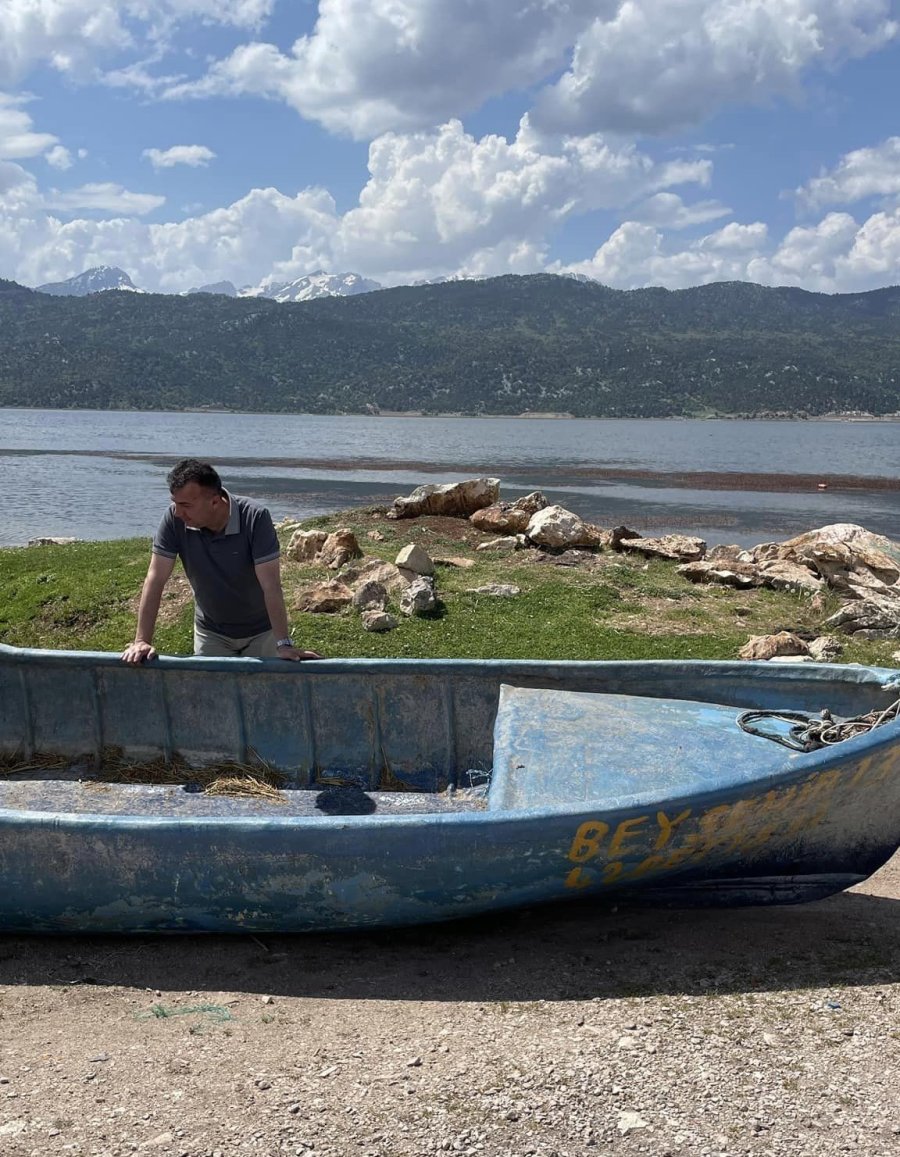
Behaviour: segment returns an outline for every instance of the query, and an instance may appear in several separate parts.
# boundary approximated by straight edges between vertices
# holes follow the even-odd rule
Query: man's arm
[[[137,664],[156,657],[157,651],[151,646],[163,591],[173,571],[176,559],[153,553],[144,583],[140,601],[135,639],[127,648],[121,657],[126,663]]]
[[[255,565],[255,572],[263,592],[267,611],[276,640],[290,636],[290,632],[280,576],[280,567],[279,558]],[[300,650],[292,646],[285,646],[278,649],[279,658],[294,660],[323,658],[316,651]]]

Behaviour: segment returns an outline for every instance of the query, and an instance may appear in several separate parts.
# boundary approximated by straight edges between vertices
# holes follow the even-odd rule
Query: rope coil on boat
[[[771,740],[796,751],[809,752],[861,735],[900,717],[900,698],[881,711],[875,710],[865,714],[844,719],[834,717],[829,709],[824,709],[817,714],[796,711],[778,710],[753,710],[742,712],[737,719],[738,726],[747,733]],[[791,724],[787,734],[780,734],[754,725],[764,720],[769,720]]]

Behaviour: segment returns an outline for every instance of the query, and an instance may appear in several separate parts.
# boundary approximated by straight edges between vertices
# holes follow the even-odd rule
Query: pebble
[[[631,1110],[623,1110],[618,1113],[617,1126],[618,1131],[624,1135],[631,1131],[648,1127],[648,1122],[640,1116],[640,1114]]]

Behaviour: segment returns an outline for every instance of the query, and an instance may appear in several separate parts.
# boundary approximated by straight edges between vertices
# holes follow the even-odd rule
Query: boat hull
[[[240,660],[166,660],[152,673],[112,667],[111,656],[0,650],[0,751],[52,749],[73,756],[100,759],[109,733],[125,725],[111,716],[131,694],[130,682],[156,683],[172,675],[171,702],[188,676],[193,687],[231,688],[244,705],[242,744],[269,736],[269,757],[293,743],[292,759],[279,762],[299,778],[284,804],[187,796],[182,788],[12,779],[0,783],[0,928],[9,931],[300,931],[416,924],[623,892],[684,904],[788,903],[818,898],[863,880],[894,854],[900,839],[900,728],[895,724],[821,752],[798,756],[787,752],[755,778],[740,768],[702,778],[668,774],[668,792],[657,777],[641,791],[582,770],[572,799],[502,793],[496,781],[482,803],[454,809],[452,787],[464,794],[461,775],[493,759],[499,687],[504,684],[590,695],[691,692],[731,708],[793,703],[885,704],[897,696],[896,673],[864,668],[769,669],[750,664],[598,664],[331,662],[301,674],[292,666]],[[329,729],[359,712],[359,687],[380,710],[371,727],[382,749],[379,758],[350,741],[343,774],[390,774],[415,790],[390,796],[370,781],[366,794],[376,805],[369,814],[325,814],[308,805],[322,796],[340,761]],[[194,758],[237,754],[212,727],[193,733]],[[158,723],[157,750],[174,749],[172,712]],[[419,686],[431,713],[410,711],[411,680]],[[148,751],[149,722],[140,718],[134,755]],[[712,758],[707,747],[677,754],[681,764]],[[287,728],[280,713],[287,701],[305,706]],[[442,810],[404,810],[401,803],[424,808],[430,793],[443,799]],[[90,711],[71,689],[92,687]],[[306,767],[295,753],[316,747]],[[408,710],[399,728],[391,709]],[[260,707],[267,699],[274,713],[268,721]],[[386,755],[393,727],[400,741]]]

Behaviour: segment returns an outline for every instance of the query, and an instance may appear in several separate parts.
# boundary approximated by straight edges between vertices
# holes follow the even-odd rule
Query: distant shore
[[[794,421],[815,422],[877,423],[900,422],[900,411],[882,415],[851,411],[812,415],[805,413],[791,413],[731,414],[725,413],[633,416],[575,415],[569,412],[547,411],[526,411],[516,414],[499,413],[441,412],[418,410],[388,410],[351,412],[347,411],[315,412],[284,410],[261,411],[215,407],[191,407],[138,410],[115,407],[100,409],[82,407],[0,406],[0,412],[33,411],[64,413],[127,413],[240,414],[277,417],[282,416],[323,418],[330,417],[444,419],[602,421],[606,422],[667,421],[790,422]]]

